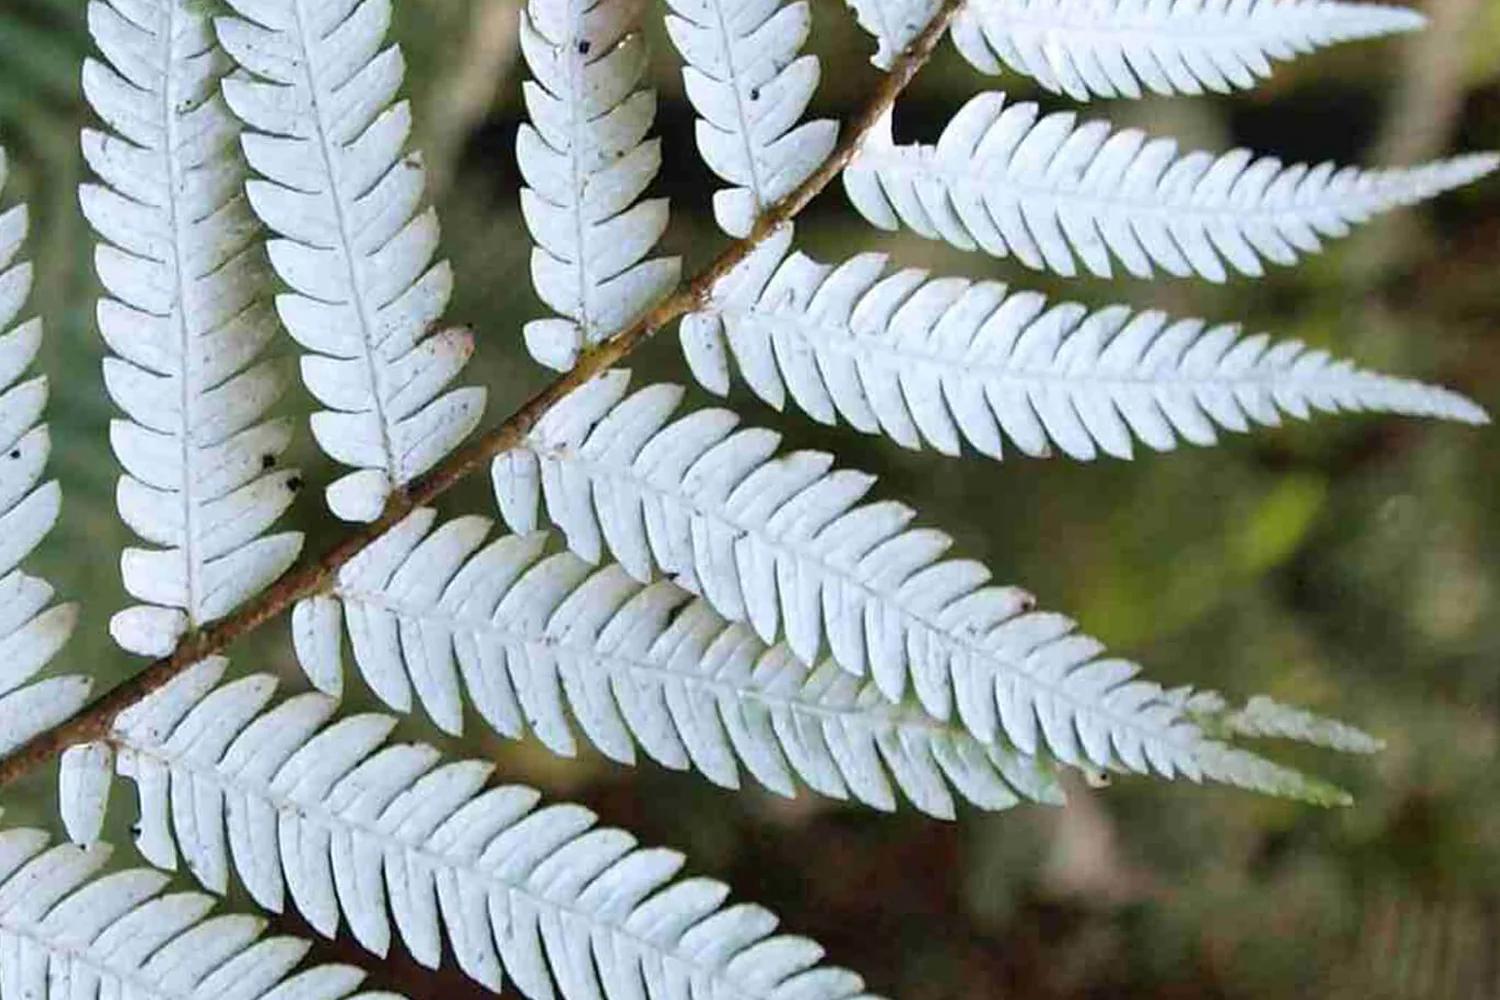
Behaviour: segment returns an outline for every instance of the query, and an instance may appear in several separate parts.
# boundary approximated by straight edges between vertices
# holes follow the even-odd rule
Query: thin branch
[[[73,718],[34,737],[0,763],[0,787],[10,783],[74,745],[107,737],[118,714],[157,690],[202,658],[225,650],[233,641],[263,626],[298,601],[329,589],[338,570],[417,508],[429,504],[463,480],[486,467],[493,458],[519,445],[542,416],[569,394],[623,359],[663,326],[705,305],[714,287],[776,230],[789,222],[839,175],[868,135],[933,52],[964,0],[944,0],[943,6],[886,75],[848,127],[835,151],[797,188],[765,212],[748,236],[731,244],[710,265],[619,334],[582,355],[576,366],[540,391],[503,423],[461,448],[433,470],[390,498],[380,519],[352,533],[317,560],[294,569],[250,603],[224,619],[184,637],[174,651],[94,700]]]

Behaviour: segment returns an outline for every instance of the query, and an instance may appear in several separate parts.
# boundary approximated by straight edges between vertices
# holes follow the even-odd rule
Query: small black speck
[[[304,484],[303,479],[299,476],[294,476],[288,479],[286,485],[288,490],[293,493],[300,491]]]
[[[19,459],[21,456],[21,451],[18,447],[9,453],[9,457],[13,460]]]
[[[590,54],[591,44],[588,40],[579,40],[577,47],[579,54],[584,55]]]
[[[760,88],[752,88],[749,95],[752,102],[760,99]]]
[[[275,456],[271,454],[264,454],[261,458],[261,468],[264,470],[268,470],[274,467],[276,460]]]

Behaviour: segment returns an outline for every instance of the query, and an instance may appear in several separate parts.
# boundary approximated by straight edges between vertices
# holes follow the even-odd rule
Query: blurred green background
[[[497,758],[503,774],[591,804],[609,821],[689,853],[695,866],[776,909],[889,996],[938,997],[1496,997],[1500,984],[1500,434],[1381,418],[1333,418],[1130,462],[948,460],[775,414],[741,391],[732,402],[751,418],[882,475],[884,493],[908,499],[1005,581],[1019,582],[1166,682],[1194,682],[1243,696],[1261,691],[1344,717],[1387,738],[1391,747],[1373,761],[1292,755],[1355,790],[1357,806],[1329,813],[1231,791],[1135,781],[1076,795],[1068,810],[1028,808],[941,825],[905,811],[891,818],[817,799],[720,792],[694,776],[549,757],[540,748],[472,737],[440,744]],[[1297,268],[1256,283],[1049,282],[1001,263],[866,229],[834,188],[813,204],[799,230],[801,246],[825,260],[879,247],[902,265],[1011,281],[1096,305],[1124,300],[1303,338],[1377,367],[1448,384],[1500,412],[1500,182],[1493,181],[1379,223]],[[111,510],[116,467],[103,436],[111,412],[100,383],[89,235],[77,209],[78,129],[89,120],[77,86],[86,40],[82,0],[0,0],[0,134],[16,168],[7,199],[33,202],[38,310],[50,325],[43,363],[52,380],[53,469],[65,488],[65,518],[35,565],[86,607],[83,627],[62,659],[111,683],[137,666],[111,649],[104,626],[123,600],[116,559],[128,536]],[[1405,163],[1461,149],[1500,148],[1500,1],[1429,0],[1427,35],[1337,48],[1286,67],[1252,94],[1100,106],[1091,110],[1213,149],[1239,143],[1289,158]],[[492,420],[510,411],[546,378],[525,356],[518,329],[542,310],[530,290],[512,147],[521,111],[513,0],[401,0],[397,33],[411,63],[409,86],[459,287],[450,316],[481,331],[474,376],[490,385]],[[668,249],[700,264],[722,246],[707,211],[712,179],[696,157],[674,53],[653,24],[666,167],[657,185],[676,209]],[[837,0],[814,0],[815,43],[825,70],[814,112],[844,117],[874,80],[869,43]],[[1030,94],[1024,79],[981,79],[946,46],[897,111],[898,134],[927,140],[966,97],[984,86]],[[234,651],[238,669],[274,669],[299,685],[281,624]],[[379,978],[417,998],[471,990],[457,977],[426,978],[394,955]],[[46,822],[55,805],[46,773],[7,799],[7,819]],[[663,334],[631,362],[653,378],[687,380],[672,332]],[[312,491],[295,514],[320,550],[332,536]],[[479,483],[448,502],[449,512],[492,510]],[[323,482],[329,471],[304,438],[296,460]],[[113,819],[121,833],[131,817],[122,800]],[[417,720],[402,732],[431,737]]]

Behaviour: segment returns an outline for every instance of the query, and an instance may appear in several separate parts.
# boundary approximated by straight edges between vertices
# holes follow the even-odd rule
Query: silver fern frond
[[[917,268],[888,273],[884,254],[864,254],[832,267],[792,251],[789,232],[774,238],[717,286],[708,307],[682,321],[683,350],[699,383],[721,396],[729,390],[731,356],[754,393],[779,411],[790,401],[822,424],[841,418],[863,433],[885,435],[907,448],[929,447],[954,456],[965,441],[978,452],[1000,459],[1006,438],[1021,453],[1041,457],[1055,448],[1073,458],[1132,457],[1137,440],[1158,451],[1172,450],[1179,441],[1211,446],[1220,429],[1244,433],[1254,424],[1277,426],[1283,413],[1305,419],[1314,411],[1399,413],[1477,424],[1489,422],[1482,408],[1455,392],[1361,369],[1296,341],[1274,342],[1264,335],[1242,336],[1239,328],[1114,306],[1092,312],[1074,303],[1050,304],[1038,293],[1012,291],[997,282],[932,277]]]
[[[1426,19],[1417,11],[1394,5],[1327,0],[969,0],[955,18],[951,34],[956,49],[978,71],[996,75],[1008,70],[1034,78],[1041,87],[1084,102],[1092,98],[1140,98],[1144,91],[1165,95],[1246,90],[1273,73],[1273,61],[1288,60],[1330,45],[1421,29]],[[871,62],[885,69],[939,9],[936,0],[848,0],[861,26],[876,37],[879,47]]]
[[[711,879],[677,879],[684,859],[672,850],[641,848],[625,831],[598,827],[591,811],[569,804],[537,808],[539,793],[522,786],[486,787],[491,767],[478,761],[447,762],[429,745],[383,745],[395,721],[375,714],[333,720],[334,702],[319,694],[300,695],[269,708],[276,681],[262,674],[217,686],[226,662],[205,660],[119,720],[110,739],[120,772],[132,776],[141,801],[141,848],[154,863],[171,866],[180,849],[195,877],[222,892],[232,866],[258,904],[279,913],[287,895],[318,932],[332,936],[342,917],[363,947],[385,955],[396,933],[419,963],[435,968],[441,959],[443,927],[456,962],[469,977],[498,992],[506,977],[530,998],[629,1000],[641,996],[806,997],[810,1000],[842,1000],[863,995],[863,982],[852,973],[820,964],[822,949],[805,938],[774,934],[777,918],[753,904],[726,905],[727,887]],[[108,756],[102,755],[79,767],[108,768]]]
[[[1351,754],[1373,754],[1385,748],[1384,741],[1342,721],[1317,714],[1300,707],[1286,704],[1264,695],[1256,695],[1243,705],[1233,705],[1218,692],[1187,692],[1184,688],[1181,699],[1183,710],[1206,731],[1226,739],[1280,739]]]
[[[282,237],[267,244],[276,272],[293,291],[276,300],[282,323],[305,350],[301,377],[324,408],[311,417],[311,431],[322,449],[335,460],[357,469],[327,487],[329,509],[345,520],[370,521],[379,515],[389,494],[431,468],[469,435],[483,417],[486,393],[481,386],[450,388],[474,352],[473,332],[463,328],[435,330],[452,294],[452,272],[446,260],[433,264],[440,236],[435,209],[420,209],[426,182],[420,154],[405,151],[412,123],[409,102],[396,100],[405,73],[400,46],[384,44],[392,14],[390,0],[340,0],[312,5],[298,0],[235,0],[231,5],[241,17],[217,20],[218,35],[229,54],[257,78],[235,77],[223,82],[228,105],[253,129],[242,137],[243,150],[259,177],[245,188],[256,213]]]
[[[55,591],[45,580],[25,574],[18,566],[53,528],[60,510],[61,492],[55,480],[40,485],[50,450],[50,436],[41,418],[47,397],[47,380],[40,375],[21,381],[36,358],[44,334],[41,320],[18,321],[31,291],[33,267],[20,257],[30,224],[27,207],[21,204],[0,213],[0,756],[11,751],[33,736],[73,714],[84,704],[91,686],[87,677],[65,676],[34,680],[73,633],[79,610],[73,603],[48,607]],[[0,149],[0,193],[5,187],[8,174],[7,155]]]
[[[713,206],[716,221],[730,236],[747,237],[759,215],[802,183],[833,150],[839,129],[835,122],[823,119],[798,125],[819,82],[820,70],[816,56],[799,53],[811,30],[811,10],[806,0],[778,4],[755,0],[671,0],[672,13],[665,18],[668,31],[684,60],[683,79],[689,99],[700,116],[696,131],[698,150],[714,173],[737,186],[714,193]]]
[[[521,50],[534,78],[523,87],[530,122],[522,126],[516,140],[519,165],[528,187],[522,189],[522,213],[537,245],[532,254],[532,277],[538,295],[560,317],[529,322],[524,331],[527,348],[539,363],[561,371],[572,367],[580,351],[600,343],[647,309],[678,282],[682,264],[676,257],[644,260],[666,229],[669,213],[667,199],[638,200],[658,172],[662,158],[658,140],[646,139],[656,112],[655,93],[638,87],[646,68],[645,41],[639,29],[644,0],[529,0],[521,25]]]
[[[1044,88],[1083,102],[1092,98],[1140,98],[1145,90],[1159,95],[1217,93],[1251,88],[1272,74],[1274,60],[1288,60],[1330,45],[1420,30],[1426,18],[1409,8],[1378,3],[1354,3],[1341,0],[972,0],[954,21],[953,42],[966,59],[979,71],[996,75],[1007,69],[1033,78]]]
[[[700,410],[672,420],[683,391],[674,385],[652,385],[626,398],[629,374],[616,370],[577,391],[537,424],[524,446],[497,458],[491,470],[498,504],[507,523],[519,533],[534,530],[542,505],[576,554],[593,563],[608,549],[636,579],[648,581],[658,569],[703,598],[728,620],[747,623],[769,644],[782,637],[797,659],[812,665],[826,645],[834,661],[857,677],[869,676],[887,699],[899,703],[912,693],[934,719],[956,718],[984,745],[1004,739],[1027,756],[1045,751],[1066,764],[1195,778],[1207,776],[1264,789],[1270,780],[1222,747],[1207,748],[1203,735],[1132,662],[1103,657],[1104,648],[1064,616],[1033,611],[1030,594],[989,584],[989,570],[974,561],[942,558],[952,539],[937,530],[909,528],[914,512],[898,502],[863,502],[875,479],[853,470],[832,470],[833,456],[808,450],[778,456],[779,435],[761,428],[735,429],[739,418],[727,410]],[[1306,797],[1321,801],[1326,790],[1309,782]]]
[[[97,325],[113,356],[104,361],[105,386],[127,418],[111,425],[111,443],[124,470],[116,493],[121,518],[153,549],[127,548],[120,561],[125,587],[141,603],[114,616],[110,632],[124,649],[147,656],[168,651],[183,633],[225,616],[288,569],[302,547],[300,533],[265,534],[291,503],[299,481],[295,470],[272,470],[292,434],[288,421],[263,419],[284,388],[289,373],[280,361],[258,360],[277,330],[260,231],[241,188],[246,174],[237,146],[238,127],[218,91],[233,64],[215,44],[207,15],[195,0],[93,1],[88,7],[90,31],[105,61],[88,60],[83,71],[84,93],[110,131],[84,130],[83,151],[100,184],[85,184],[79,192],[84,211],[102,241],[94,259],[108,297],[98,303]]]
[[[1175,140],[1149,138],[1139,129],[1114,130],[1103,120],[1078,124],[1074,112],[1043,114],[1035,103],[1009,104],[1002,93],[984,93],[970,100],[946,126],[936,146],[895,144],[888,117],[843,172],[844,186],[853,205],[875,226],[892,231],[904,224],[921,236],[1001,257],[1013,257],[1029,268],[1073,276],[1082,268],[1097,277],[1111,277],[1115,260],[1133,277],[1151,277],[1156,270],[1223,283],[1232,270],[1252,278],[1263,274],[1265,261],[1287,266],[1374,215],[1429,198],[1493,172],[1500,160],[1495,154],[1470,154],[1417,167],[1365,171],[1351,167],[1290,165],[1240,149],[1217,155],[1198,151],[1179,156]]]
[[[727,623],[705,603],[668,581],[640,584],[617,565],[596,569],[569,552],[543,557],[546,535],[506,536],[484,545],[490,524],[482,518],[459,518],[433,530],[435,512],[422,509],[341,570],[331,595],[301,602],[293,614],[293,632],[300,662],[319,688],[336,696],[342,686],[340,622],[348,633],[356,663],[373,690],[392,708],[410,711],[413,691],[438,726],[457,734],[462,724],[461,687],[489,726],[508,737],[520,738],[528,728],[552,751],[570,757],[576,753],[575,728],[610,759],[634,765],[637,748],[672,770],[694,768],[722,787],[739,788],[742,767],[771,791],[794,796],[798,777],[820,794],[892,810],[898,787],[919,810],[948,819],[956,812],[950,788],[979,808],[1004,809],[1026,798],[1058,803],[1062,795],[1050,767],[1000,745],[982,745],[955,723],[932,719],[916,705],[891,705],[870,682],[860,682],[828,660],[810,670],[783,646],[767,647],[746,626]]]
[[[293,937],[264,937],[265,919],[240,915],[210,916],[212,897],[192,892],[166,893],[168,875],[140,868],[100,875],[112,853],[106,844],[48,846],[47,834],[31,828],[0,829],[0,1000],[75,1000],[80,997],[127,997],[152,1000],[340,1000],[351,997],[366,974],[349,965],[322,965],[292,974],[310,948],[307,942]],[[361,993],[350,1000],[401,1000],[392,993]]]

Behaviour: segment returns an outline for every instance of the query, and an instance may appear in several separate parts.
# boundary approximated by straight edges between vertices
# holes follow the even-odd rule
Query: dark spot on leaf
[[[303,479],[299,476],[294,476],[287,480],[287,489],[293,493],[300,491],[304,484]]]
[[[751,101],[758,101],[760,98],[760,88],[752,88],[749,95]]]
[[[581,40],[578,42],[577,49],[580,55],[586,55],[591,51],[591,43],[587,40]]]
[[[264,470],[268,470],[275,466],[276,460],[275,456],[271,454],[264,454],[261,458],[261,468]]]
[[[9,457],[14,460],[21,458],[21,451],[18,447],[9,453]]]

